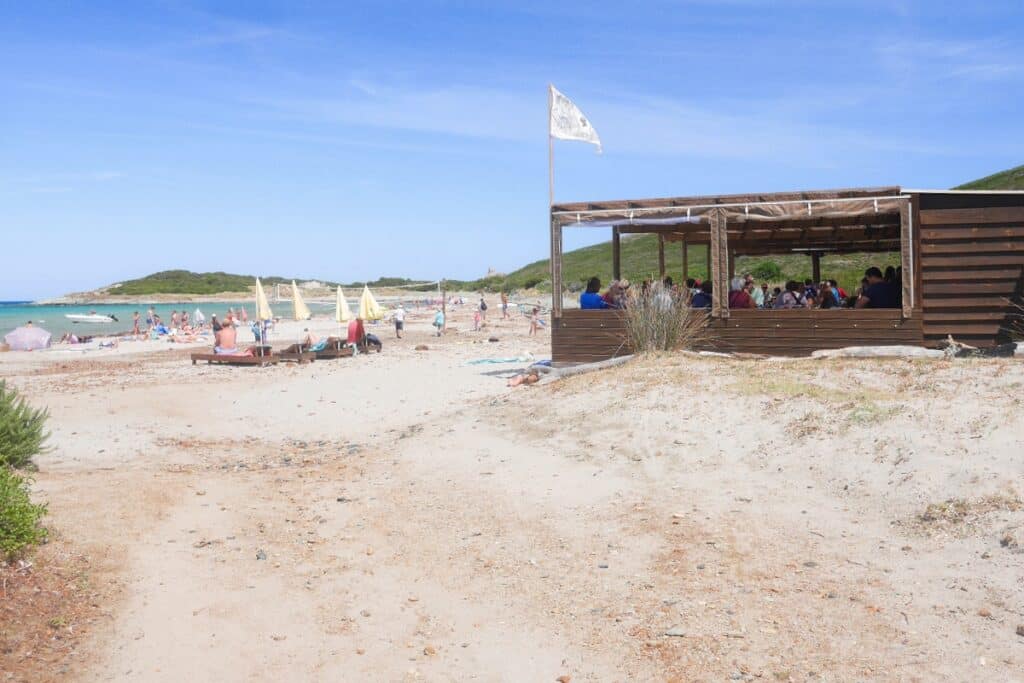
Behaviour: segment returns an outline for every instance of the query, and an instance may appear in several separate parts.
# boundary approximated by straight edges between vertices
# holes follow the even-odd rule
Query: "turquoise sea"
[[[251,315],[254,309],[254,302],[219,302],[140,304],[95,304],[41,305],[28,302],[0,302],[0,342],[5,334],[31,320],[33,324],[50,332],[56,342],[66,331],[81,335],[111,334],[131,331],[133,312],[139,311],[143,329],[150,306],[169,325],[172,311],[187,310],[192,317],[198,307],[208,320],[212,314],[223,316],[230,307],[244,306]],[[65,314],[88,314],[92,312],[105,315],[109,314],[118,318],[118,322],[106,323],[74,323],[66,318]],[[291,308],[290,303],[282,303],[280,312],[287,315]],[[310,303],[310,308],[318,313],[318,307]]]

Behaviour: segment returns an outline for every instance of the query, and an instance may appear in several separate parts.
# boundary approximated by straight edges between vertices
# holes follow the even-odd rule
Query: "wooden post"
[[[706,279],[712,279],[712,270],[711,265],[712,261],[711,254],[711,245],[709,242],[706,246],[706,261],[705,259],[706,267]]]
[[[682,243],[682,275],[684,285],[688,277],[688,246],[686,237],[684,236]]]
[[[621,280],[621,273],[620,232],[618,227],[612,227],[612,256],[613,280]]]
[[[666,274],[665,261],[665,241],[663,233],[658,233],[658,253],[659,277],[663,280]]]
[[[442,279],[441,284],[440,282],[442,301],[442,314],[444,321],[442,328],[442,332],[446,330],[448,320],[447,317],[446,303],[447,299],[446,291],[446,282]]]
[[[821,254],[817,252],[811,252],[812,270],[812,278],[816,286],[821,282],[821,273],[820,264]]]
[[[551,217],[551,256],[550,260],[552,295],[552,318],[561,318],[562,310],[562,226]]]

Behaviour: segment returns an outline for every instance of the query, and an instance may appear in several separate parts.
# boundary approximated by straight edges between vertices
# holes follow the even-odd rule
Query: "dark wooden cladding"
[[[922,193],[918,198],[919,212],[921,298],[925,344],[934,345],[950,336],[960,341],[979,346],[990,346],[1007,339],[1012,329],[1022,330],[1020,312],[1011,302],[1020,301],[1024,274],[1024,194]]]
[[[628,344],[625,323],[618,311],[566,309],[561,317],[552,319],[552,361],[557,362],[590,362],[604,360],[633,353]]]
[[[872,310],[874,309],[795,310],[732,310],[730,318],[710,320],[708,329],[709,338],[702,346],[710,350],[725,352],[740,352],[795,356],[808,355],[816,350],[868,345],[919,345],[923,343],[921,312],[916,310],[912,318],[904,319],[899,309]]]
[[[921,345],[923,341],[921,311],[915,311],[911,319],[903,319],[900,310],[875,310],[835,309],[831,310],[732,310],[729,319],[707,319],[707,337],[698,348],[723,352],[740,352],[792,356],[808,355],[815,350],[864,345]],[[564,310],[561,318],[553,320],[552,335],[553,362],[593,362],[631,353],[626,337],[626,328],[620,313],[614,311]]]

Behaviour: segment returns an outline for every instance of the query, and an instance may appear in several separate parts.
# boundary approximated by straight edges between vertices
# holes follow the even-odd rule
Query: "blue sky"
[[[552,82],[580,106],[604,139],[604,155],[581,143],[556,142],[556,199],[561,201],[897,184],[909,187],[946,187],[1023,163],[1024,3],[673,1],[669,2],[379,2],[364,3],[8,2],[0,8],[0,299],[45,297],[176,267],[357,281],[391,274],[425,279],[480,276],[490,267],[506,271],[547,255],[546,83]],[[608,235],[576,232],[566,239],[570,248]]]

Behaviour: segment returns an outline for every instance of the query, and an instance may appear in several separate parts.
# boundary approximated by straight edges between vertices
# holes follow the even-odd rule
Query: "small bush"
[[[32,408],[13,388],[7,388],[6,383],[0,379],[0,467],[7,466],[17,468],[22,468],[31,465],[31,458],[43,451],[44,444],[49,435],[44,429],[48,414],[48,410]]]
[[[757,263],[751,267],[750,272],[753,277],[757,280],[773,283],[783,281],[781,266],[776,262],[769,260],[765,260]]]
[[[628,338],[635,353],[642,353],[693,348],[706,337],[707,314],[705,310],[691,308],[687,303],[686,292],[667,290],[657,281],[645,293],[639,288],[630,290],[626,307],[623,312]]]
[[[0,465],[0,557],[10,559],[19,555],[27,548],[43,541],[48,533],[40,523],[41,518],[46,514],[46,504],[32,504],[29,490],[30,480],[20,475],[9,467]]]

